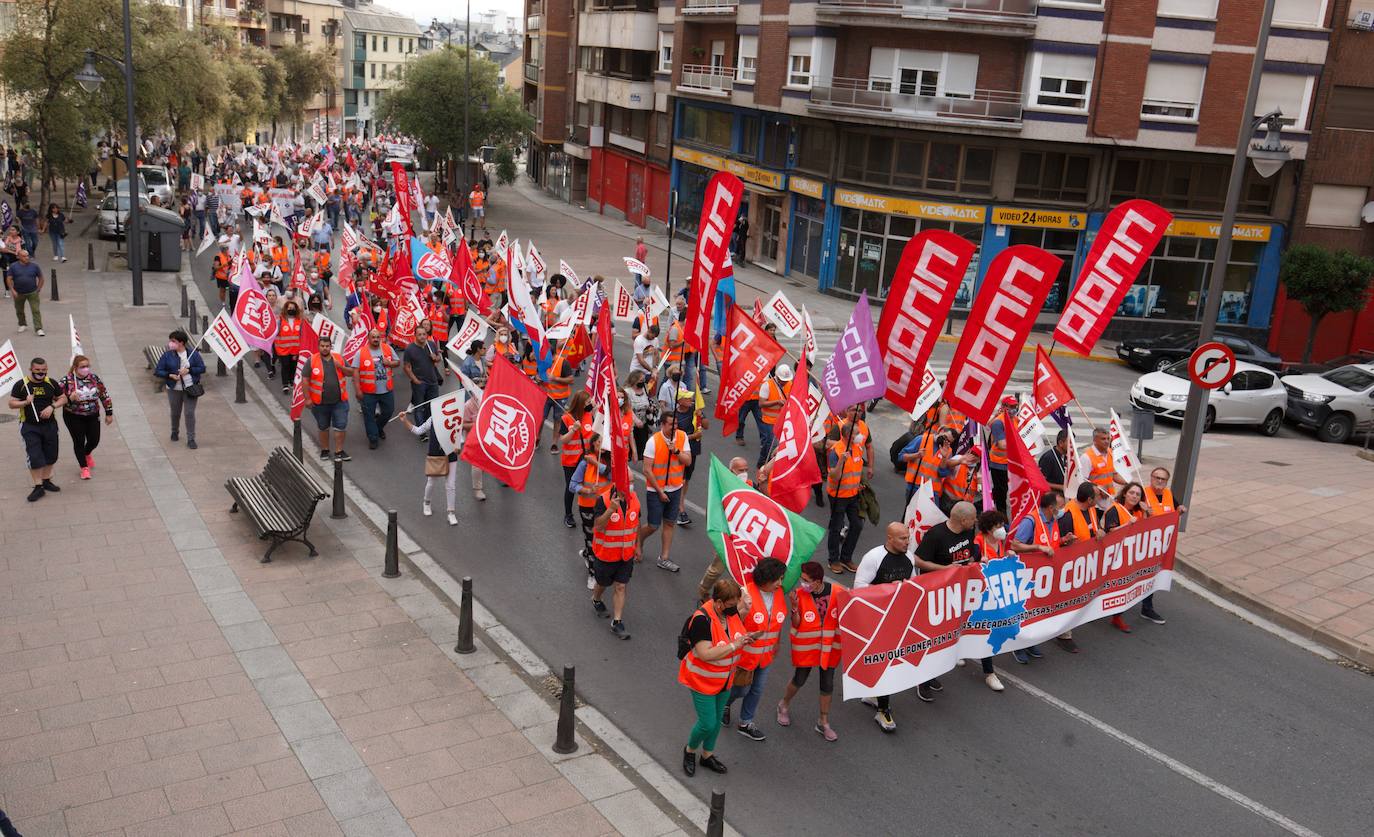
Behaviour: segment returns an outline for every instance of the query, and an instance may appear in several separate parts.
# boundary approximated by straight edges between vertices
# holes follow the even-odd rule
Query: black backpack
[[[691,650],[692,643],[689,637],[690,625],[696,615],[701,614],[705,615],[704,610],[699,606],[687,619],[683,624],[677,639],[677,660],[683,660]]]
[[[900,474],[905,474],[906,468],[906,463],[901,460],[900,456],[902,451],[906,446],[917,434],[911,431],[908,431],[900,436],[894,441],[889,450],[889,457],[895,473]]]

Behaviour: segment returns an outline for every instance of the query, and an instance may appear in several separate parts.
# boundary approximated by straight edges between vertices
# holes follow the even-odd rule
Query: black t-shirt
[[[1053,485],[1065,485],[1066,477],[1064,469],[1064,463],[1056,449],[1050,449],[1041,455],[1038,461],[1039,467],[1046,481]]]
[[[957,562],[972,560],[975,556],[974,529],[958,533],[953,533],[945,522],[927,531],[916,548],[916,556],[927,562],[947,566]]]
[[[438,383],[438,374],[432,357],[427,347],[413,343],[405,347],[403,354],[404,362],[409,363],[413,374],[423,383]]]
[[[704,612],[697,612],[692,619],[689,625],[688,632],[688,637],[693,647],[699,642],[703,641],[712,642],[712,631],[710,619]]]
[[[873,585],[890,583],[909,579],[913,575],[914,565],[904,552],[893,552],[888,550],[881,561],[872,581]]]
[[[41,381],[34,381],[26,378],[15,383],[9,396],[18,400],[26,399],[31,393],[34,397],[33,404],[24,408],[20,417],[21,423],[34,424],[56,421],[56,410],[47,420],[38,418],[44,409],[51,406],[56,398],[62,394],[56,380],[48,377]]]

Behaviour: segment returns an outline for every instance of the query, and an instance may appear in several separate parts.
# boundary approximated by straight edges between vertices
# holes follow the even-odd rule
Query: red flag
[[[949,369],[945,391],[946,400],[952,408],[963,412],[981,424],[989,423],[1031,329],[1062,264],[1061,259],[1037,247],[1029,245],[1014,245],[1002,251],[992,260],[967,322]]]
[[[819,469],[810,441],[810,419],[807,408],[809,386],[806,361],[803,357],[799,362],[786,402],[774,426],[775,443],[769,489],[769,495],[780,504],[799,515],[804,511],[810,498],[810,488],[821,481]]]
[[[614,390],[616,385],[613,362],[613,344],[610,318],[604,310],[597,322],[597,344],[593,351],[593,359],[586,376],[586,389],[592,394],[594,403],[603,403],[607,389]]]
[[[765,322],[765,317],[761,299],[756,298],[753,308],[750,315],[751,319],[758,325],[763,326]]]
[[[876,335],[883,357],[887,383],[886,397],[905,412],[912,411],[922,389],[922,378],[924,370],[975,250],[975,245],[958,235],[944,230],[926,230],[911,238],[905,246],[882,310]]]
[[[613,359],[608,356],[603,368],[610,384],[602,387],[605,399],[601,402],[603,413],[606,417],[606,425],[612,457],[612,480],[618,492],[623,496],[633,496],[629,466],[629,447],[626,429],[622,423],[622,418],[619,408],[618,393],[614,385],[615,379]]]
[[[1172,219],[1170,212],[1146,200],[1130,200],[1119,205],[1109,212],[1088,253],[1073,291],[1064,309],[1054,333],[1055,340],[1084,355],[1089,354],[1132,284],[1162,238]]]
[[[299,420],[302,414],[306,400],[305,396],[307,384],[308,367],[311,356],[318,351],[318,336],[311,324],[301,319],[300,342],[297,359],[295,382],[290,409],[290,418],[294,421]]]
[[[1033,375],[1033,403],[1036,416],[1042,418],[1059,409],[1066,406],[1069,401],[1073,399],[1073,395],[1066,382],[1052,363],[1049,356],[1041,346],[1037,345],[1035,364]]]
[[[293,247],[294,255],[294,259],[290,283],[290,287],[301,292],[303,296],[308,296],[308,285],[302,263],[301,252],[299,248]]]
[[[354,275],[358,264],[356,256],[351,252],[345,249],[342,254],[340,262],[340,269],[336,278],[342,291],[345,295],[354,293],[355,288]]]
[[[479,469],[491,474],[517,491],[524,489],[536,447],[536,433],[547,395],[506,359],[498,354],[494,359],[473,427],[463,447],[462,458]]]
[[[394,313],[389,339],[395,345],[407,345],[413,340],[416,328],[424,316],[424,309],[415,294],[411,293],[402,298],[394,308]]]
[[[731,435],[737,427],[739,408],[750,395],[757,392],[763,379],[783,355],[785,351],[737,305],[731,305],[727,323],[727,332],[722,337],[721,383],[716,405],[715,416],[722,421],[722,434]]]
[[[1040,497],[1049,490],[1049,486],[1035,460],[1020,437],[1015,420],[1009,411],[1004,411],[1003,420],[1007,448],[1008,476],[1007,511],[1013,528],[1024,516],[1036,512]]]
[[[391,165],[396,202],[403,220],[407,236],[413,236],[414,232],[411,217],[415,207],[413,203],[413,196],[408,176],[402,164],[398,161],[393,161]]]
[[[710,355],[710,327],[717,287],[727,261],[729,241],[741,201],[743,186],[738,177],[728,172],[717,172],[710,181],[704,196],[690,282],[688,313],[684,331],[685,341],[705,359]]]
[[[594,348],[586,327],[578,325],[571,336],[565,343],[562,350],[565,362],[571,367],[578,367],[585,358],[592,354]]]
[[[399,240],[388,261],[390,268],[390,279],[396,295],[404,295],[418,291],[419,285],[412,273],[411,262],[411,252],[409,239],[404,239]]]

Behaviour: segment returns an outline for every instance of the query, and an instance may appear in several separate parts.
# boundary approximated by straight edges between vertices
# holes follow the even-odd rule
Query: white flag
[[[1023,401],[1017,411],[1017,426],[1018,432],[1023,442],[1032,456],[1038,458],[1046,448],[1044,441],[1045,426],[1035,413],[1033,401]]]
[[[802,326],[801,314],[795,306],[787,299],[782,290],[778,290],[763,306],[764,315],[787,337],[791,338],[795,337]]]
[[[528,277],[532,286],[541,288],[545,281],[546,267],[545,261],[531,240],[528,245],[526,261],[527,271],[534,275]]]
[[[71,358],[73,359],[78,355],[85,354],[82,345],[80,337],[76,327],[73,315],[69,314],[70,339],[71,343]]]
[[[637,259],[630,257],[622,257],[628,271],[632,274],[637,274],[646,277],[650,276],[650,271],[648,266]]]
[[[933,492],[933,481],[924,481],[914,494],[906,509],[904,519],[910,533],[909,545],[907,551],[908,557],[914,556],[917,545],[924,533],[935,526],[947,521],[948,517],[941,511]]]
[[[635,314],[635,307],[631,296],[618,280],[613,280],[612,309],[612,318],[619,321],[632,321]]]
[[[559,272],[567,279],[569,284],[576,287],[582,284],[577,274],[569,264],[564,260],[560,260],[559,268]]]
[[[467,394],[466,388],[460,388],[439,397],[431,402],[431,414],[433,421],[430,431],[446,454],[450,454],[461,447],[464,437],[462,426],[462,413]]]
[[[806,357],[808,362],[808,366],[812,365],[816,356],[817,349],[817,345],[814,328],[807,308],[803,305],[801,309],[803,328],[803,334],[802,351]]]
[[[0,391],[9,392],[16,383],[23,378],[23,372],[20,366],[17,355],[10,340],[6,340],[0,347]]]
[[[1110,447],[1115,471],[1126,480],[1140,482],[1139,464],[1134,454],[1130,449],[1120,417],[1111,408],[1110,413],[1109,433]]]
[[[470,397],[481,400],[483,391],[473,380],[463,373],[459,366],[450,359],[447,362],[449,367],[459,378]]]
[[[921,388],[910,416],[914,420],[919,419],[922,415],[939,401],[942,393],[942,386],[927,362],[921,380]]]
[[[447,343],[447,348],[460,357],[465,356],[467,349],[473,340],[480,340],[485,341],[491,329],[491,324],[473,311],[469,310],[461,327],[454,332]]]
[[[206,250],[214,244],[215,237],[209,225],[207,224],[201,241],[196,251],[195,256],[199,257]]]
[[[204,175],[192,173],[190,179],[190,187],[194,190],[203,190],[205,185]]]
[[[1066,500],[1072,501],[1076,498],[1078,486],[1084,481],[1084,475],[1090,472],[1090,467],[1086,465],[1083,458],[1078,452],[1071,422],[1067,427],[1068,437],[1068,447],[1065,470],[1065,478],[1064,487]]]
[[[345,219],[341,233],[341,241],[344,252],[351,252],[357,249],[361,240],[357,233]]]
[[[571,335],[576,324],[577,311],[576,307],[570,305],[565,308],[562,314],[554,325],[549,328],[547,336],[551,339],[562,340],[567,338]]]
[[[251,348],[243,338],[232,318],[228,308],[223,308],[210,323],[205,335],[205,341],[226,366],[231,368],[250,353]]]
[[[651,295],[649,307],[649,318],[656,318],[663,312],[669,309],[669,304],[661,289],[657,285],[653,285],[651,289]]]
[[[319,339],[323,339],[328,338],[333,346],[339,346],[339,339],[340,329],[322,313],[316,313],[312,323],[312,325]]]

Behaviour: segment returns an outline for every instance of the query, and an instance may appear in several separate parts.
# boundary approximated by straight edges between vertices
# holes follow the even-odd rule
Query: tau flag
[[[461,458],[481,470],[491,474],[517,491],[524,491],[536,446],[536,434],[547,394],[500,354],[493,361],[489,376],[473,427],[464,444]]]
[[[736,582],[743,586],[757,562],[770,556],[788,565],[782,583],[784,591],[790,591],[799,580],[802,564],[810,559],[826,533],[824,528],[784,508],[772,499],[747,485],[712,454],[707,507],[707,533],[717,553]]]
[[[234,311],[235,324],[249,346],[271,353],[279,327],[278,315],[265,297],[245,258],[242,263],[239,281],[240,290]]]
[[[722,421],[722,434],[727,435],[733,433],[739,423],[739,408],[752,394],[757,392],[764,378],[784,354],[784,350],[737,305],[731,305],[727,331],[722,337],[721,381],[714,415]]]
[[[775,444],[769,488],[770,495],[785,507],[799,514],[803,512],[809,501],[811,487],[821,481],[820,471],[810,440],[810,418],[807,407],[808,393],[807,365],[804,358],[799,361],[797,371],[783,408],[774,426]]]

